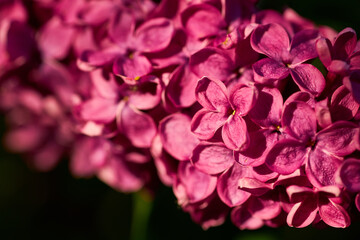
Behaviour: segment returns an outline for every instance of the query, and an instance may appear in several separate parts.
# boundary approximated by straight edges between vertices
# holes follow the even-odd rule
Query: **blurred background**
[[[229,239],[234,240],[317,239],[360,239],[360,222],[353,222],[348,229],[317,229],[310,227],[303,229],[297,229],[286,227],[275,229],[265,227],[256,231],[239,231],[228,219],[224,225],[204,231],[197,225],[192,222],[188,214],[184,213],[177,205],[171,189],[164,187],[160,187],[155,198],[150,197],[148,193],[125,194],[117,192],[96,179],[75,179],[68,171],[66,159],[53,171],[46,173],[40,173],[29,169],[20,156],[9,152],[1,146],[0,153],[0,239],[72,239],[76,240],[107,239],[137,240],[146,239],[156,240],[167,239]],[[339,31],[346,27],[351,27],[360,33],[360,0],[352,0],[335,1],[329,0],[264,0],[259,2],[259,7],[263,9],[275,9],[280,11],[287,6],[292,8],[302,16],[310,19],[317,24],[330,26]],[[3,115],[0,120],[0,137],[4,134],[6,128]]]

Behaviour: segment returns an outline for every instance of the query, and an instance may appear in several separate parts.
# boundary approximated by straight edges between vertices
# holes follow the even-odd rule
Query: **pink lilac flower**
[[[242,116],[245,116],[249,111],[256,100],[256,95],[257,93],[255,89],[247,86],[239,86],[233,89],[231,93],[228,93],[225,85],[221,82],[217,80],[211,80],[205,77],[198,81],[196,89],[196,96],[197,100],[204,108],[196,113],[192,120],[191,127],[192,132],[200,139],[205,140],[211,139],[220,127],[222,131],[222,138],[226,146],[232,149],[237,149],[246,148],[248,143],[248,136],[246,123]]]
[[[139,110],[147,110],[153,108],[159,103],[160,99],[161,86],[158,79],[152,76],[144,77],[130,84],[124,83],[119,85],[116,81],[114,76],[110,74],[108,81],[102,74],[102,70],[96,70],[91,73],[94,89],[94,96],[90,99],[82,103],[78,107],[79,117],[85,121],[90,121],[101,124],[108,124],[116,120],[116,123],[120,131],[126,135],[136,147],[150,147],[152,139],[156,136],[156,127],[152,118],[147,114]]]
[[[290,74],[295,82],[301,90],[307,91],[317,96],[322,92],[325,86],[325,80],[321,73],[317,68],[310,64],[304,63],[306,61],[317,57],[315,46],[315,42],[318,37],[318,32],[314,30],[304,30],[295,34],[290,42],[288,34],[284,28],[277,24],[270,24],[257,27],[252,34],[251,40],[251,44],[254,50],[269,57],[260,60],[253,65],[254,75],[255,80],[260,83],[267,83],[286,78]]]
[[[327,224],[333,227],[337,227],[344,228],[348,227],[350,223],[350,218],[348,214],[344,208],[340,205],[336,203],[335,198],[340,197],[341,192],[339,188],[335,186],[328,186],[319,188],[314,190],[310,188],[293,185],[294,186],[289,186],[286,190],[289,195],[291,201],[295,203],[295,204],[290,211],[287,217],[287,222],[289,226],[300,227],[305,227],[313,222],[319,213],[322,220]]]
[[[282,122],[286,132],[291,138],[284,139],[276,143],[272,148],[268,154],[265,161],[269,168],[282,174],[290,174],[300,167],[305,163],[308,177],[312,184],[318,187],[335,184],[334,175],[341,162],[342,157],[350,154],[355,150],[354,137],[357,130],[357,126],[351,122],[339,121],[316,133],[316,119],[314,111],[307,103],[295,101],[290,103],[285,107]]]
[[[282,12],[256,9],[257,0],[164,0],[160,2],[145,0],[134,1],[126,0],[47,0],[24,4],[19,0],[8,0],[0,4],[0,106],[6,114],[10,129],[4,137],[9,147],[30,156],[29,163],[39,170],[48,171],[54,168],[62,156],[70,158],[70,171],[76,177],[96,177],[111,187],[122,192],[131,192],[146,188],[151,190],[158,180],[172,189],[181,208],[190,214],[193,221],[205,229],[223,224],[229,214],[233,224],[240,229],[257,229],[263,226],[278,227],[285,224],[295,227],[304,227],[310,224],[344,228],[349,226],[355,207],[360,211],[359,163],[360,139],[360,81],[359,56],[360,44],[353,29],[347,28],[339,33],[327,26],[318,26],[289,8]],[[319,60],[325,67],[320,73]]]
[[[325,38],[320,38],[316,43],[316,49],[319,55],[320,59],[329,72],[343,75],[352,70],[359,69],[360,67],[360,52],[355,50],[357,43],[357,38],[356,34],[354,30],[350,28],[346,28],[337,35],[333,45],[330,40]]]

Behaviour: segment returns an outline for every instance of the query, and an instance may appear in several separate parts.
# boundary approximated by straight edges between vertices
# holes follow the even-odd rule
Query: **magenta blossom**
[[[287,222],[289,226],[299,227],[297,228],[305,227],[312,223],[319,213],[322,220],[327,224],[333,227],[342,228],[348,227],[350,223],[350,218],[348,214],[344,208],[340,205],[336,203],[336,198],[340,197],[341,192],[339,188],[335,186],[328,186],[317,189],[311,189],[311,188],[292,185],[287,188],[286,190],[290,198],[290,201],[295,203],[295,204],[290,211],[287,217]]]
[[[285,107],[282,120],[282,124],[286,132],[291,138],[284,139],[276,143],[269,152],[266,158],[266,163],[270,169],[282,174],[289,174],[301,167],[305,162],[308,178],[313,185],[318,187],[335,184],[334,174],[340,165],[342,157],[352,153],[356,147],[353,139],[357,131],[357,126],[351,122],[339,121],[316,133],[316,119],[314,111],[307,103],[296,101],[290,103]]]
[[[222,128],[222,138],[226,146],[231,149],[237,149],[246,148],[248,144],[248,135],[246,123],[242,117],[246,115],[252,107],[256,100],[257,92],[255,88],[240,85],[232,89],[231,93],[229,93],[225,86],[221,81],[215,80],[211,80],[205,77],[200,79],[196,88],[196,96],[197,100],[204,108],[197,112],[192,119],[191,129],[198,138],[202,140],[207,140],[213,137],[215,133],[218,129]]]
[[[254,50],[269,57],[260,60],[253,65],[254,75],[256,81],[260,83],[268,83],[276,80],[280,80],[286,78],[290,74],[295,82],[301,90],[307,91],[317,96],[322,92],[325,86],[325,79],[319,70],[310,64],[303,63],[318,56],[315,49],[315,42],[318,37],[318,32],[315,30],[304,30],[295,34],[290,42],[288,34],[284,28],[277,24],[269,24],[257,27],[252,34],[251,40],[251,44]]]

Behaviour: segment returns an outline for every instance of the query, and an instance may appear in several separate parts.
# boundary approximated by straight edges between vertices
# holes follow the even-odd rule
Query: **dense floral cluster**
[[[333,227],[348,227],[360,210],[360,44],[353,29],[347,28],[338,33],[328,26],[317,26],[288,8],[282,13],[271,10],[257,10],[255,0],[162,0],[159,4],[148,0],[36,0],[30,1],[9,0],[0,2],[0,104],[10,128],[5,137],[6,144],[12,150],[25,153],[30,165],[42,171],[50,170],[64,157],[69,157],[71,173],[79,177],[95,176],[119,191],[130,192],[146,187],[151,188],[159,180],[172,188],[180,206],[204,229],[222,224],[229,214],[233,223],[241,229],[257,229],[264,225],[275,227],[285,224],[295,227],[303,227],[313,224],[326,224]]]

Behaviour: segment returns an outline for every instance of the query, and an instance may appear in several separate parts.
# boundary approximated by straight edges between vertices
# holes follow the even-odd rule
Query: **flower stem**
[[[131,228],[130,233],[130,240],[143,240],[148,238],[146,238],[148,231],[147,232],[148,223],[152,207],[152,203],[151,198],[148,193],[144,191],[139,191],[141,192],[134,193],[133,196],[133,211]]]

